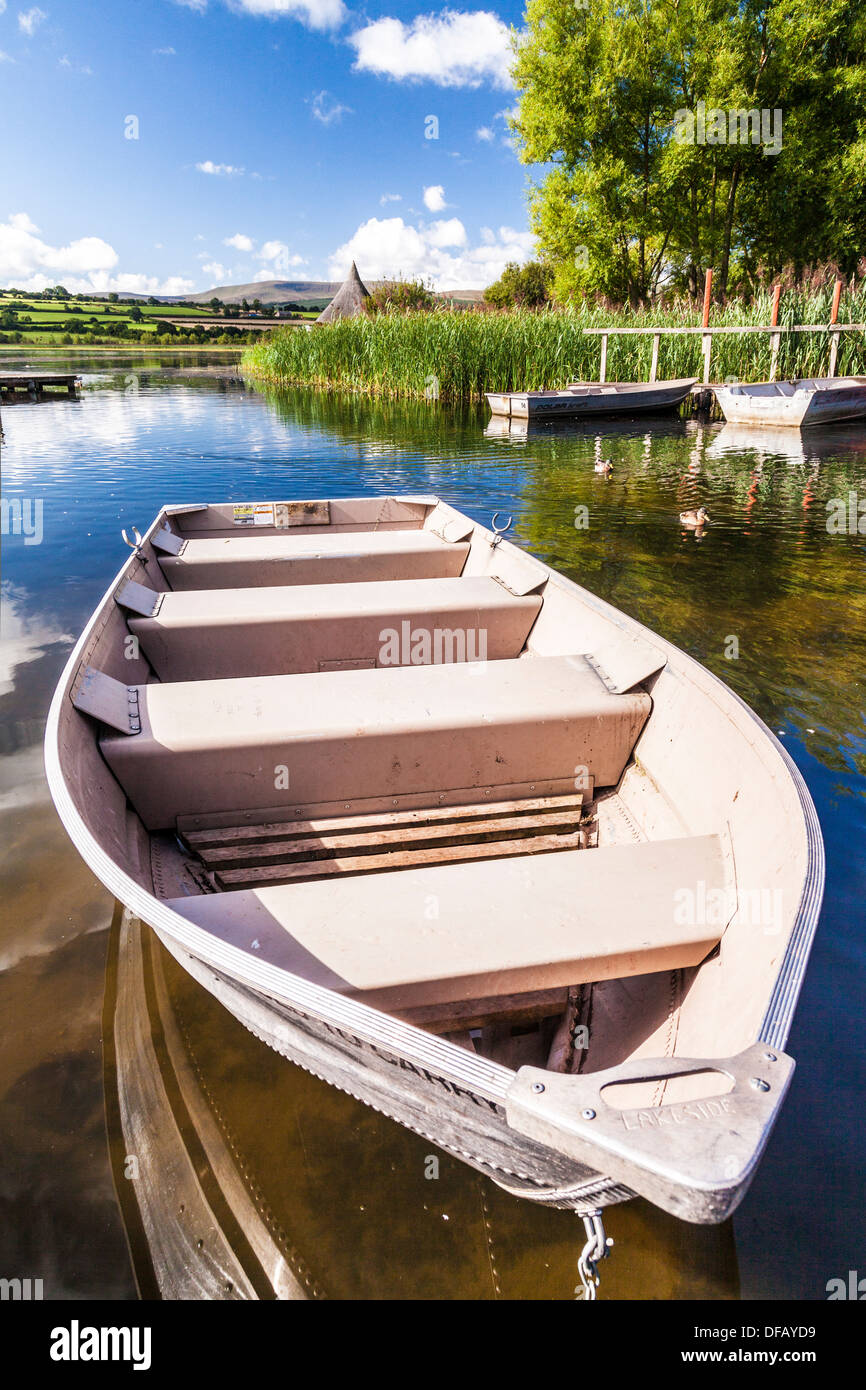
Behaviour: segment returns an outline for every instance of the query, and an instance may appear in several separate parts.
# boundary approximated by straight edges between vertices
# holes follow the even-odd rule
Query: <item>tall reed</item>
[[[601,339],[584,331],[589,327],[699,327],[700,313],[690,304],[677,304],[666,308],[642,311],[612,311],[596,305],[561,310],[486,312],[442,308],[425,312],[391,312],[318,326],[309,331],[293,328],[279,330],[246,351],[243,365],[253,374],[270,380],[340,389],[358,389],[395,397],[457,399],[477,399],[487,392],[557,387],[572,379],[598,380]],[[762,380],[769,375],[771,346],[768,334],[722,335],[713,338],[712,379]],[[782,377],[826,375],[829,362],[829,337],[825,333],[782,334],[778,373]],[[614,336],[609,338],[607,380],[648,380],[653,338]],[[701,336],[664,336],[660,340],[658,378],[702,376]],[[782,299],[781,329],[800,323],[827,324],[830,315],[832,287],[809,293],[790,291]],[[712,325],[769,325],[771,295],[761,293],[748,306],[735,301],[713,312]],[[866,334],[842,333],[837,370],[838,374],[866,374]],[[866,283],[843,297],[838,321],[866,323]]]

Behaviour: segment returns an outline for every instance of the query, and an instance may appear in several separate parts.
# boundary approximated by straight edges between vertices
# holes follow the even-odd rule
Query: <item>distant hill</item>
[[[215,287],[202,291],[183,295],[169,296],[164,295],[154,296],[160,303],[183,303],[207,305],[214,297],[228,305],[241,304],[245,297],[250,303],[257,298],[264,305],[291,302],[324,306],[338,291],[343,282],[273,280]],[[448,301],[471,304],[480,302],[483,298],[483,289],[440,290],[435,297]],[[146,300],[147,295],[133,292],[122,294],[120,298]],[[378,280],[364,280],[369,289],[373,289],[385,282]],[[95,292],[88,297],[94,299],[107,298],[107,292]]]
[[[207,304],[214,297],[226,304],[240,304],[245,297],[250,303],[257,298],[264,304],[269,303],[320,301],[329,301],[337,292],[342,282],[272,280],[215,287],[205,291],[179,296],[177,302]]]
[[[240,303],[245,298],[250,302],[257,298],[264,304],[281,303],[287,301],[303,302],[314,301],[330,301],[340,288],[342,282],[272,280],[233,286],[223,286],[179,297],[182,302],[206,304],[215,297],[227,304]],[[439,292],[436,297],[459,302],[476,303],[483,299],[483,290],[447,290]],[[372,289],[384,282],[376,280],[365,280],[365,284]]]

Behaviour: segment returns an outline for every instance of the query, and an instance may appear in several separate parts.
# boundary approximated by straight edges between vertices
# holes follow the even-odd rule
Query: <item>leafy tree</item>
[[[551,166],[531,191],[532,221],[544,256],[555,263],[558,297],[595,291],[640,305],[670,282],[697,293],[707,266],[715,266],[718,295],[751,267],[835,257],[850,271],[862,252],[866,198],[866,12],[856,0],[686,0],[589,0],[578,8],[572,0],[529,0],[526,31],[515,38],[515,80],[523,94],[513,123],[524,162]],[[724,112],[728,120],[702,129],[696,118],[699,110]],[[680,118],[690,111],[695,121],[690,141]],[[751,112],[767,121],[756,142]]]
[[[134,304],[129,311],[129,316],[132,322],[139,323],[144,319],[144,316],[142,310],[138,304]]]
[[[500,308],[513,307],[538,307],[549,301],[553,277],[553,273],[550,267],[539,262],[532,261],[522,265],[512,262],[508,263],[499,279],[484,291],[485,302]]]
[[[110,292],[108,296],[109,303],[117,303],[119,298],[118,294],[115,292]]]

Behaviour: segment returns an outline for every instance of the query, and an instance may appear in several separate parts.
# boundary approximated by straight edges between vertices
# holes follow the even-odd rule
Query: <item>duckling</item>
[[[682,525],[694,528],[703,527],[710,519],[709,514],[703,506],[695,510],[690,510],[684,511],[679,514],[679,519]]]
[[[594,468],[595,473],[607,477],[612,473],[613,469],[612,460],[609,458],[595,463]]]

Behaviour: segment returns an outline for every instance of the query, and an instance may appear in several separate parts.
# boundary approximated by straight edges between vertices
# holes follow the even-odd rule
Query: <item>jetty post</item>
[[[837,331],[831,334],[830,349],[829,376],[835,377],[837,369],[838,352],[841,334]],[[840,277],[835,281],[830,320],[830,325],[835,325],[837,322],[843,283]]]
[[[708,329],[709,323],[713,277],[713,268],[708,268],[706,274],[703,309],[702,326],[704,330]],[[705,332],[703,336],[703,385],[708,388],[710,381],[710,365],[712,345],[712,334]]]
[[[771,333],[771,354],[770,381],[774,383],[777,377],[778,356],[781,337],[780,332]],[[781,293],[781,285],[777,284],[774,288],[771,309],[771,317],[770,324],[771,328],[776,327],[778,323],[779,308]]]

